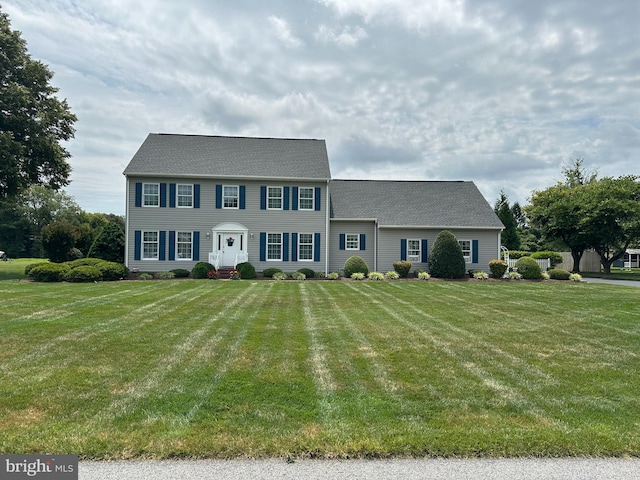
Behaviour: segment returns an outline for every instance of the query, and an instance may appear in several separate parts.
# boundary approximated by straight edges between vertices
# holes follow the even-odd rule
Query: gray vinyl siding
[[[401,259],[401,239],[426,239],[428,255],[429,256],[435,240],[441,229],[412,229],[380,228],[378,232],[378,271],[385,272],[393,269],[393,263]],[[467,263],[467,269],[476,269],[489,272],[488,262],[493,259],[499,258],[499,230],[448,229],[460,240],[478,240],[478,263]],[[428,257],[427,263],[417,262],[412,262],[412,272],[419,268],[428,272]]]
[[[325,271],[327,182],[290,182],[244,180],[183,178],[128,177],[127,188],[127,245],[126,262],[129,267],[151,272],[166,271],[177,268],[192,269],[196,260],[168,260],[169,240],[167,235],[166,260],[135,260],[135,231],[200,231],[199,261],[208,261],[208,255],[213,249],[214,236],[210,233],[216,225],[224,223],[238,223],[248,228],[247,249],[250,263],[260,272],[268,267],[276,267],[286,271],[294,271],[305,266],[316,271]],[[260,232],[279,233],[320,233],[320,262],[292,261],[289,252],[289,261],[260,261]],[[166,183],[169,195],[169,184],[200,184],[200,208],[171,208],[167,199],[167,207],[135,207],[136,190],[137,182],[146,183]],[[321,194],[319,211],[295,210],[261,210],[261,189],[262,185],[269,186],[308,187],[319,187]],[[218,185],[241,185],[245,187],[245,209],[216,209],[216,186]],[[292,246],[290,239],[289,250]]]
[[[329,272],[342,272],[345,263],[348,258],[352,256],[360,256],[365,260],[370,271],[374,271],[375,267],[375,223],[372,221],[339,221],[333,220],[330,222],[329,259]],[[340,234],[365,234],[365,250],[340,250]]]

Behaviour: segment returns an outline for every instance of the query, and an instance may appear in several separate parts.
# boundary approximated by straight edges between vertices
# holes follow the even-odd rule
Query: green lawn
[[[266,457],[506,456],[639,456],[640,450],[640,289],[564,282],[508,282],[196,281],[192,280],[75,284],[42,284],[14,281],[0,281],[0,453],[73,453],[85,458]]]
[[[0,261],[0,280],[22,279],[26,278],[24,270],[27,265],[40,262],[46,262],[46,259],[30,258],[26,258],[24,259],[11,259],[8,261]]]

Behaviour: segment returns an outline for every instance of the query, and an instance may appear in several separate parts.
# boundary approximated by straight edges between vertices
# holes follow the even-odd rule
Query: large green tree
[[[509,204],[509,199],[505,192],[501,190],[500,195],[494,206],[494,210],[496,214],[502,222],[505,227],[501,233],[501,245],[510,250],[520,250],[520,238],[517,231],[518,223],[513,211]]]
[[[37,184],[46,185],[56,189],[68,184],[71,168],[67,160],[71,155],[59,142],[71,139],[75,132],[73,127],[76,117],[72,114],[66,101],[58,99],[55,95],[58,89],[49,84],[53,74],[42,62],[32,59],[27,50],[26,44],[19,31],[12,30],[8,16],[0,10],[0,202],[25,190],[31,185]]]

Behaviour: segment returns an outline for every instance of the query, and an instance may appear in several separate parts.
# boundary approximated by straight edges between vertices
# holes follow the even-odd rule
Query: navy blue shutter
[[[260,209],[262,210],[266,210],[267,204],[267,187],[263,185],[263,186],[260,187]]]
[[[283,233],[282,236],[282,257],[283,261],[289,261],[289,233]]]
[[[168,260],[171,261],[175,260],[176,252],[176,232],[174,231],[169,231],[169,249]]]
[[[407,239],[401,239],[401,260],[406,261],[407,259]]]
[[[166,205],[167,187],[167,183],[160,183],[160,207],[165,209]]]
[[[159,234],[159,253],[158,258],[160,261],[164,261],[166,259],[165,255],[166,247],[166,231],[160,231]]]
[[[135,207],[141,207],[142,205],[142,183],[140,182],[136,182],[135,187]]]
[[[175,208],[176,206],[176,184],[172,182],[169,186],[169,207],[171,208]]]
[[[194,188],[193,195],[194,195],[193,202],[193,207],[196,208],[200,208],[200,184],[194,184]]]
[[[216,184],[216,200],[215,198],[216,209],[221,209],[222,207],[222,185],[220,184]]]
[[[239,197],[240,195],[239,202],[239,208],[244,210],[245,208],[246,210],[246,186],[242,185],[239,188]]]
[[[298,233],[292,233],[291,236],[291,261],[293,262],[297,262],[298,260]]]
[[[140,260],[141,258],[141,244],[142,234],[140,230],[135,230],[134,235],[134,260]]]
[[[199,231],[195,231],[194,233],[193,231],[193,260],[195,261],[199,261],[200,259],[200,233]]]
[[[286,186],[283,189],[283,210],[289,210],[290,194],[290,187]]]
[[[346,235],[344,234],[340,234],[339,237],[339,249],[341,250],[345,250],[346,248]]]
[[[478,253],[479,247],[478,240],[473,240],[472,243],[472,263],[478,263]]]
[[[366,235],[364,234],[360,234],[360,250],[366,250]]]
[[[316,187],[315,190],[315,211],[320,211],[321,209],[321,189],[320,187]]]
[[[260,261],[266,261],[266,244],[267,236],[266,232],[260,232]]]
[[[299,188],[294,186],[292,189],[291,209],[295,211],[299,210],[298,209],[299,199]]]
[[[427,252],[428,248],[428,243],[427,239],[422,239],[421,244],[421,262],[423,263],[427,263],[428,259]]]
[[[315,233],[314,236],[314,262],[320,262],[321,242],[321,234],[319,233]]]

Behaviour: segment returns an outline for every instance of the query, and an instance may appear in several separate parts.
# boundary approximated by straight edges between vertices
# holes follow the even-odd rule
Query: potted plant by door
[[[207,278],[212,280],[216,280],[218,278],[218,274],[216,270],[214,269],[212,269],[207,272]]]

